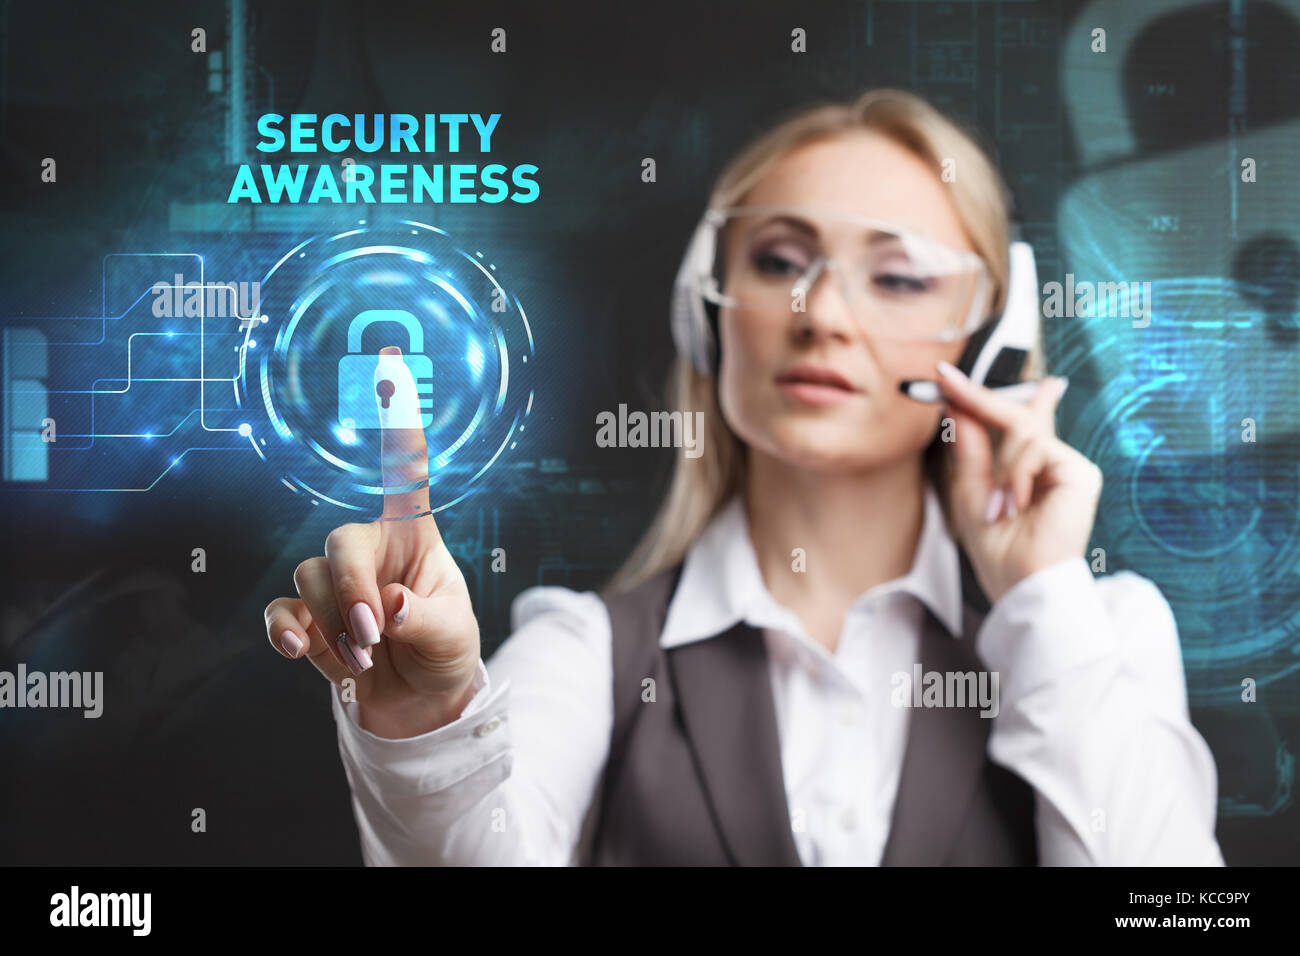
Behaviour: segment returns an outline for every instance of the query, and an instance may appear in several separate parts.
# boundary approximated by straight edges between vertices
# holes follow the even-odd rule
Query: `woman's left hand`
[[[1070,558],[1082,556],[1090,538],[1102,484],[1100,468],[1055,436],[1055,410],[1067,383],[1061,377],[1044,380],[1028,405],[1016,403],[970,381],[955,366],[939,363],[940,381],[954,425],[955,472],[950,489],[955,529],[991,604],[1029,574]],[[996,455],[988,429],[992,427],[1002,433]]]

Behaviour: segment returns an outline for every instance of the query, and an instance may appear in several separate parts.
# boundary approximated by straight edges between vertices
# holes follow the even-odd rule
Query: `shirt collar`
[[[748,529],[743,500],[738,493],[714,518],[687,552],[678,586],[671,601],[660,640],[660,647],[668,648],[719,635],[741,620],[757,628],[773,628],[803,635],[803,627],[794,614],[777,603],[764,584]],[[913,564],[908,574],[869,589],[855,601],[855,606],[888,592],[899,591],[912,595],[930,609],[954,637],[960,636],[963,620],[959,558],[956,545],[946,527],[937,493],[927,480],[925,487],[923,526]]]

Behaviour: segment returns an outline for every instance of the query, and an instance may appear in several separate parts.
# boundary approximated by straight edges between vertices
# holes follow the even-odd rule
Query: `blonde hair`
[[[946,159],[961,173],[949,184],[952,203],[976,252],[988,263],[993,282],[991,308],[999,314],[1006,299],[1011,198],[1005,184],[975,134],[966,130],[916,94],[896,89],[873,89],[863,94],[854,102],[819,105],[796,114],[750,142],[724,167],[710,195],[709,208],[736,206],[779,160],[803,145],[863,130],[883,134],[931,164],[938,176]],[[667,408],[703,412],[705,440],[700,458],[678,456],[666,498],[646,534],[609,584],[615,589],[628,588],[679,562],[715,515],[743,487],[748,449],[728,426],[718,404],[716,379],[698,372],[686,357],[679,355],[669,373]],[[947,453],[938,435],[924,454],[926,472],[947,508]],[[1037,378],[1043,368],[1041,345],[1036,345],[1025,365],[1022,378]]]

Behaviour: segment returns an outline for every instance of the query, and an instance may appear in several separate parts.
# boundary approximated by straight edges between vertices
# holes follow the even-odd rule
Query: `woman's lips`
[[[797,366],[777,376],[776,384],[784,393],[806,404],[822,406],[844,401],[861,392],[839,373],[827,368],[811,366]]]

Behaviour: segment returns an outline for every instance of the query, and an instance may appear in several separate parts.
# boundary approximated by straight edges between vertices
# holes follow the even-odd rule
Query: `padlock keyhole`
[[[396,391],[394,383],[389,380],[385,379],[380,381],[376,385],[376,390],[381,400],[382,407],[386,409],[389,408],[390,400]]]

